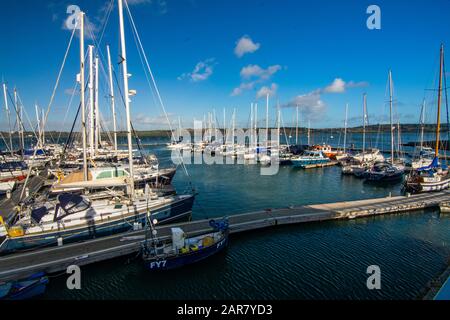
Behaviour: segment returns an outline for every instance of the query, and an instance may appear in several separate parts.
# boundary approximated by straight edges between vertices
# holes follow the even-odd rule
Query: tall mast
[[[278,100],[277,109],[277,136],[278,148],[280,148],[280,139],[281,117],[281,113],[279,101]]]
[[[98,148],[100,141],[100,124],[99,103],[99,87],[98,89],[99,83],[99,60],[98,56],[96,56],[95,61],[95,104],[94,102],[95,110],[95,154],[98,154]]]
[[[440,64],[439,81],[438,96],[437,121],[436,136],[435,157],[439,157],[439,151],[440,131],[440,113],[442,94],[442,83],[443,71],[444,47],[442,43],[440,51]]]
[[[266,136],[265,138],[266,142],[265,146],[266,148],[266,153],[268,148],[269,130],[269,92],[266,97]]]
[[[395,128],[393,124],[393,116],[392,112],[393,96],[392,77],[392,73],[390,69],[389,72],[389,92],[390,98],[389,98],[390,118],[390,123],[391,143],[391,164],[395,163],[394,162],[394,132]]]
[[[22,157],[23,159],[24,151],[24,139],[23,135],[24,135],[22,119],[22,109],[23,108],[19,107],[18,100],[18,95],[16,87],[14,90],[14,104],[15,106],[18,123],[19,129],[19,138],[20,146]]]
[[[310,146],[310,121],[308,118],[308,131],[307,135],[308,141],[308,146]]]
[[[224,107],[223,112],[223,144],[226,145],[227,138],[226,129],[226,110]]]
[[[345,114],[344,131],[344,141],[343,152],[346,153],[347,134],[348,118],[348,104],[347,102],[345,110]]]
[[[9,127],[9,134],[10,146],[11,156],[13,156],[13,149],[12,136],[12,132],[10,116],[10,111],[8,105],[7,92],[7,88],[5,83],[3,83],[3,88],[5,105],[5,109],[7,114]]]
[[[236,109],[234,109],[233,112],[232,134],[232,142],[233,148],[234,150],[235,142],[235,138],[236,122]]]
[[[298,139],[299,123],[299,107],[297,103],[296,110],[296,145],[298,145]]]
[[[130,104],[129,92],[128,77],[129,77],[127,65],[126,45],[125,40],[124,22],[123,11],[123,0],[118,0],[119,18],[120,29],[121,49],[121,62],[123,71],[124,93],[126,111],[127,127],[128,148],[129,158],[130,184],[131,197],[134,197],[134,178],[133,161],[132,138],[131,127]]]
[[[94,71],[93,50],[93,46],[89,44],[88,50],[89,48],[89,108],[89,139],[90,153],[91,159],[94,155],[94,107],[95,109],[94,102]]]
[[[182,131],[181,127],[182,129],[181,124],[181,118],[179,115],[178,120],[178,141],[180,141],[181,137],[181,129]]]
[[[25,132],[23,120],[23,106],[24,105],[20,104],[20,121],[21,127],[20,125],[21,131],[21,135],[22,153],[22,157],[24,153],[25,143]]]
[[[81,115],[81,123],[83,154],[83,171],[84,181],[88,180],[87,154],[87,145],[86,122],[85,94],[85,56],[84,33],[84,19],[85,13],[80,11],[80,16],[79,20],[80,26],[80,75],[79,79],[80,83],[80,93]]]
[[[107,47],[108,64],[109,74],[110,94],[111,101],[111,105],[113,120],[114,140],[114,149],[117,153],[117,134],[116,119],[115,104],[115,100],[113,82],[113,77],[112,66],[110,50],[109,44]]]
[[[364,93],[363,98],[363,149],[362,147],[363,163],[365,159],[365,155],[366,133],[366,125],[367,113],[366,115],[367,109],[367,94]]]
[[[425,122],[425,115],[426,103],[425,98],[423,101],[421,113],[421,118],[420,120],[421,126],[420,151],[424,150],[423,149],[424,132]]]
[[[42,138],[42,147],[44,147],[46,141],[45,136],[45,111],[43,107],[41,110],[41,122]]]
[[[37,104],[35,104],[36,122],[37,120],[38,136],[37,147],[42,147],[42,146],[41,137],[42,139],[41,125],[39,112],[39,108]]]
[[[251,107],[250,120],[250,138],[249,147],[253,146],[253,114],[254,110],[253,103],[251,103]]]
[[[254,105],[255,110],[254,115],[254,143],[255,149],[257,148],[258,144],[258,120],[257,116],[258,110],[258,106],[256,102]]]

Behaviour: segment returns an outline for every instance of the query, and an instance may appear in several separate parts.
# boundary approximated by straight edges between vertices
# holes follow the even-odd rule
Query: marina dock
[[[270,209],[229,216],[230,233],[233,234],[265,228],[285,225],[336,220],[341,219],[352,219],[362,217],[399,213],[432,208],[439,208],[440,203],[449,200],[450,190],[444,192],[423,194],[408,196],[400,196],[325,204],[309,205],[276,209]],[[142,244],[146,239],[144,230],[140,230],[82,242],[9,255],[0,258],[0,281],[6,281],[24,278],[38,272],[44,272],[48,274],[65,271],[68,266],[73,265],[82,266],[139,252]],[[210,219],[201,220],[157,227],[158,233],[158,238],[162,240],[171,237],[171,227],[181,227],[188,236],[193,236],[211,231],[209,224]]]
[[[339,162],[337,161],[330,161],[326,163],[323,163],[311,164],[303,166],[304,169],[309,169],[320,168],[334,166],[338,165]]]

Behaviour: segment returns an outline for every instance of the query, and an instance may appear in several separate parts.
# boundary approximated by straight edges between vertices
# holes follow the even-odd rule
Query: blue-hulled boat
[[[53,204],[49,203],[33,208],[25,215],[16,222],[0,224],[0,255],[16,251],[32,249],[38,247],[50,246],[64,243],[71,243],[115,234],[130,231],[134,228],[142,228],[146,226],[148,212],[151,212],[152,219],[156,219],[162,223],[168,223],[188,219],[191,215],[195,194],[167,196],[148,201],[146,196],[137,197],[133,203],[128,200],[121,202],[109,201],[91,202],[87,197],[79,195],[65,193],[58,196],[58,201]]]
[[[151,271],[161,271],[174,269],[178,268],[201,261],[225,249],[228,244],[229,231],[228,220],[216,222],[213,220],[209,222],[213,231],[196,237],[186,238],[185,234],[181,228],[172,228],[172,239],[168,242],[159,242],[158,239],[153,239],[150,245],[144,245],[143,250],[143,257],[146,268]]]
[[[18,281],[3,283],[2,285],[0,282],[0,300],[25,300],[33,298],[40,295],[44,294],[47,285],[49,281],[48,277],[43,273],[37,273],[26,279]]]
[[[295,156],[291,158],[291,162],[294,167],[303,168],[304,168],[309,165],[324,164],[330,162],[330,159],[324,155],[323,151],[318,151],[315,150],[311,151],[307,151],[302,154],[304,155],[296,156]]]

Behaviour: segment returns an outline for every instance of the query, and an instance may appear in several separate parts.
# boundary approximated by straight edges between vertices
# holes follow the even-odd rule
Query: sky
[[[249,124],[251,103],[258,103],[258,118],[261,125],[265,122],[266,93],[270,95],[270,124],[274,125],[277,106],[281,109],[283,124],[292,125],[295,121],[296,105],[300,106],[300,125],[305,126],[308,121],[315,128],[344,126],[345,104],[349,104],[348,118],[350,127],[362,124],[362,96],[366,92],[370,123],[387,121],[387,88],[388,70],[393,72],[395,115],[404,123],[418,123],[422,101],[425,97],[429,105],[435,104],[437,94],[431,90],[436,84],[440,44],[450,43],[450,26],[448,19],[450,0],[394,0],[386,1],[344,0],[340,1],[258,0],[128,0],[129,7],[170,121],[174,123],[181,117],[183,127],[193,127],[193,119],[202,120],[206,114],[215,112],[218,125],[223,126],[224,108],[228,127],[235,109],[237,125],[244,126]],[[19,1],[0,1],[1,52],[0,73],[11,93],[16,87],[30,123],[35,121],[35,104],[47,110],[72,32],[66,27],[68,5],[78,5],[87,15],[86,46],[96,44],[100,61],[100,108],[105,126],[112,126],[107,73],[106,45],[110,43],[114,69],[120,78],[118,20],[117,5],[110,7],[111,0],[95,0],[45,1],[23,0]],[[169,128],[163,109],[154,97],[155,92],[149,86],[128,16],[125,20],[130,88],[138,92],[132,97],[131,112],[135,128],[142,130]],[[76,33],[71,45],[54,100],[50,107],[47,130],[70,130],[80,98],[78,90],[72,95],[79,69],[79,37]],[[369,29],[366,22],[371,15],[366,12],[370,4],[380,7],[381,29]],[[125,115],[123,104],[117,103],[119,129],[125,128]],[[7,130],[4,102],[1,101],[0,129]],[[427,120],[433,122],[432,112],[428,108]]]

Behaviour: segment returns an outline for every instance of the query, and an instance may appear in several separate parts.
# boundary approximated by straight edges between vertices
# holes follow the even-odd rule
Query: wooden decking
[[[404,212],[429,208],[438,208],[440,203],[450,199],[450,190],[439,193],[392,197],[326,204],[309,205],[276,209],[271,209],[248,213],[229,216],[231,234],[275,226],[340,219],[350,219],[367,216]],[[70,265],[76,264],[80,266],[126,255],[138,252],[145,238],[145,231],[136,231],[58,247],[42,249],[26,253],[19,253],[0,257],[0,281],[19,279],[40,271],[51,273],[63,271]],[[162,239],[170,237],[172,227],[176,226],[182,228],[188,236],[199,234],[210,231],[209,220],[199,220],[190,222],[158,227],[158,237]]]

